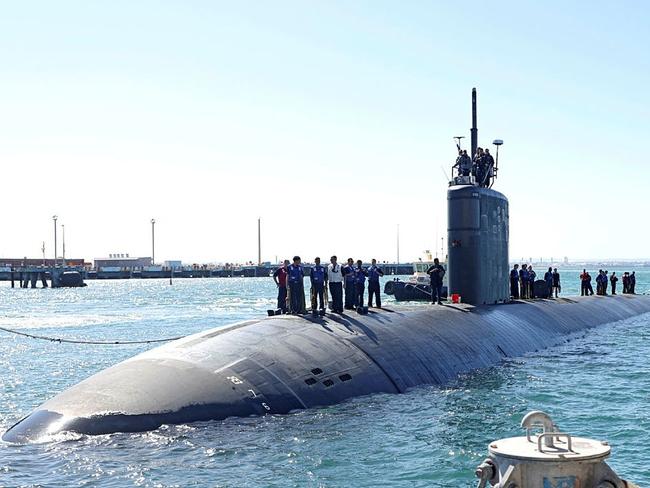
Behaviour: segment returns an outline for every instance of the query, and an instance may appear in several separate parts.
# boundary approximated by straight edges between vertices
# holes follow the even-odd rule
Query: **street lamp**
[[[66,225],[62,224],[62,256],[63,264],[64,268],[66,266],[65,255],[65,226]]]
[[[54,224],[54,265],[56,268],[57,262],[57,221],[58,217],[59,216],[55,215],[52,217]]]
[[[152,217],[151,221],[152,231],[151,229],[152,235],[152,266],[155,265],[155,225],[156,221]]]

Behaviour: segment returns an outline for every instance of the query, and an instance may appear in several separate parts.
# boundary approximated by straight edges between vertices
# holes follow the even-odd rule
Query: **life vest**
[[[324,283],[325,272],[325,268],[321,265],[317,265],[312,268],[311,273],[311,279],[316,283]]]
[[[373,265],[368,270],[368,280],[374,282],[379,281],[380,276],[379,269],[377,266]]]
[[[301,265],[297,265],[291,264],[288,268],[288,278],[289,282],[294,283],[301,282],[303,278],[304,274],[303,269]]]

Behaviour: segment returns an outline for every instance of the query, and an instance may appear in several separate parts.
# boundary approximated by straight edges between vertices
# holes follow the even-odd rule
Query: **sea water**
[[[517,426],[525,413],[536,408],[548,412],[565,432],[609,441],[614,448],[610,463],[622,477],[650,487],[650,330],[650,314],[595,328],[560,346],[506,360],[496,366],[466,374],[444,387],[423,386],[399,395],[379,394],[356,398],[342,404],[281,415],[164,426],[152,432],[96,436],[62,435],[44,443],[20,446],[0,443],[0,486],[74,486],[367,487],[475,487],[474,470],[486,455],[489,441],[522,433]],[[152,280],[90,281],[85,289],[13,289],[0,281],[0,325],[41,335],[90,340],[144,340],[189,334],[264,315],[274,304],[275,286],[270,278],[203,279]],[[5,430],[44,401],[94,373],[145,350],[154,345],[79,345],[33,340],[0,332],[0,430]],[[563,295],[574,295],[579,291],[578,270],[562,270]],[[637,270],[637,292],[650,288],[650,270]],[[385,305],[395,308],[400,306],[384,296]]]

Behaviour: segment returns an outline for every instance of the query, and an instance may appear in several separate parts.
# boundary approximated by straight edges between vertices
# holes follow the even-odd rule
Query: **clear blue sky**
[[[0,20],[0,156],[2,179],[0,256],[38,256],[43,239],[49,256],[53,250],[52,214],[66,225],[66,255],[92,258],[118,252],[150,256],[150,218],[158,220],[156,258],[201,262],[256,260],[256,218],[263,218],[263,260],[296,254],[395,260],[395,228],[400,223],[402,261],[420,257],[423,250],[438,248],[446,227],[446,184],[441,165],[447,170],[455,156],[452,135],[469,134],[471,87],[479,90],[479,144],[502,137],[501,174],[495,187],[510,197],[511,257],[628,258],[649,257],[648,192],[650,173],[645,155],[650,112],[650,6],[643,2],[341,2],[35,1],[4,3]]]

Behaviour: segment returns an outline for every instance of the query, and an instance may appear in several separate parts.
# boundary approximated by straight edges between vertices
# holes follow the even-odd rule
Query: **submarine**
[[[444,385],[465,372],[496,365],[502,360],[560,344],[590,328],[650,312],[650,296],[631,295],[579,297],[522,301],[509,298],[509,215],[506,195],[463,175],[451,181],[448,190],[448,293],[461,295],[463,303],[389,309],[371,309],[367,314],[285,315],[258,318],[194,334],[140,354],[97,373],[46,401],[4,433],[1,440],[12,443],[42,442],[63,431],[91,435],[154,430],[164,424],[177,424],[265,414],[286,414],[293,411],[343,402],[353,397],[377,393],[400,393],[423,384]],[[476,91],[472,90],[472,151],[477,148]]]

